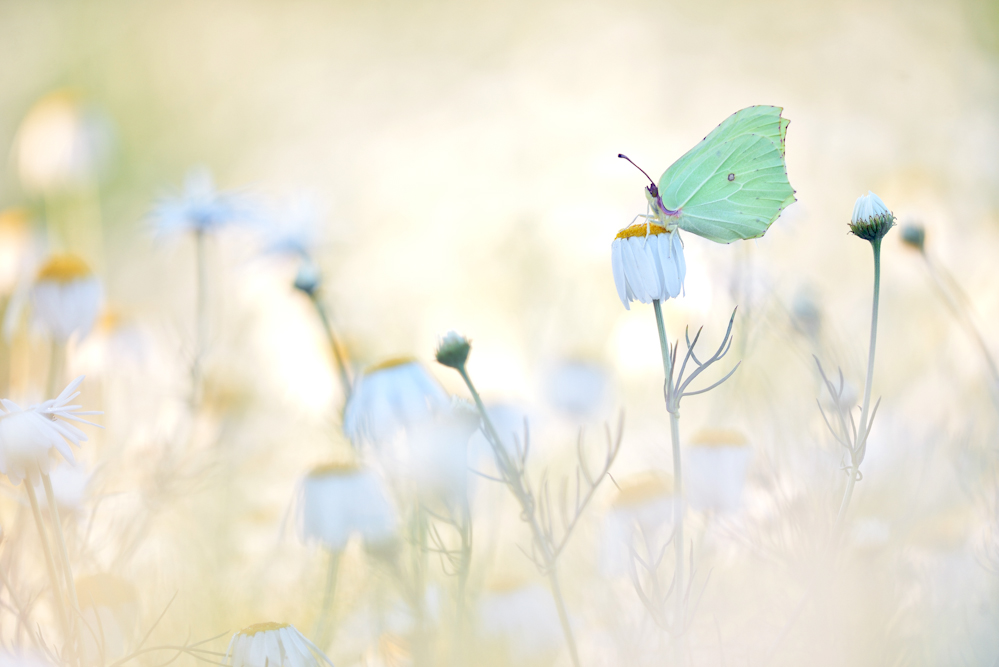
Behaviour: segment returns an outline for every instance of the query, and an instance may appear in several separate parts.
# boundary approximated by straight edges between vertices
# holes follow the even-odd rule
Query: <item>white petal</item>
[[[611,253],[612,255],[612,270],[616,288],[619,296],[626,309],[629,309],[629,301],[626,289],[626,280],[624,271],[623,260],[621,249],[622,239],[615,239],[612,243]]]

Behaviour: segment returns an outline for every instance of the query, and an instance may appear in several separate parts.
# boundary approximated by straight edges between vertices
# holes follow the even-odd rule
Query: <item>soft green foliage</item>
[[[680,228],[715,242],[725,243],[762,236],[785,208],[795,201],[794,192],[788,181],[784,156],[784,144],[788,120],[781,118],[781,107],[753,106],[738,111],[727,119],[670,167],[659,180],[658,186],[663,206],[671,211],[678,211],[677,216],[670,216]]]

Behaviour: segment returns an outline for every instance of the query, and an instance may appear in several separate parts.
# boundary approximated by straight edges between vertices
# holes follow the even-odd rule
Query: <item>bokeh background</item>
[[[185,417],[187,367],[194,327],[194,250],[190,237],[156,235],[148,215],[158,199],[178,190],[193,165],[210,168],[220,188],[251,194],[277,223],[293,201],[312,201],[325,300],[355,370],[399,354],[431,362],[438,335],[456,328],[474,341],[469,369],[487,401],[529,414],[552,474],[571,474],[577,425],[553,416],[550,375],[567,360],[586,360],[607,372],[607,396],[586,427],[596,448],[603,441],[599,424],[625,413],[624,441],[614,479],[672,467],[658,343],[651,307],[622,308],[610,277],[610,241],[644,206],[644,178],[615,155],[623,151],[655,176],[732,112],[753,104],[780,105],[791,122],[787,137],[788,176],[799,198],[760,240],[720,246],[686,234],[686,293],[663,307],[670,339],[703,325],[705,342],[717,345],[732,307],[738,306],[733,355],[744,364],[728,385],[683,404],[683,440],[707,428],[738,430],[754,451],[739,511],[692,517],[701,601],[691,633],[691,664],[994,665],[999,658],[999,575],[995,574],[997,405],[985,356],[935,287],[940,274],[994,351],[999,312],[994,256],[999,248],[999,6],[986,0],[955,2],[400,2],[0,2],[0,208],[6,210],[2,262],[8,302],[51,250],[69,250],[86,258],[102,280],[109,318],[69,351],[68,372],[86,372],[83,404],[106,412],[80,456],[89,473],[75,513],[74,559],[80,572],[115,572],[135,584],[143,628],[177,595],[154,637],[164,644],[214,635],[262,620],[287,620],[304,629],[314,622],[325,565],[318,549],[299,543],[290,519],[297,481],[308,467],[350,450],[338,427],[343,399],[322,329],[307,299],[291,287],[297,263],[259,254],[256,232],[235,225],[208,240],[211,343],[206,362],[206,409],[196,420]],[[900,221],[925,225],[928,263],[893,230],[885,240],[875,395],[883,397],[838,565],[831,571],[817,566],[845,482],[840,452],[823,425],[815,400],[825,401],[812,354],[862,392],[869,329],[872,270],[870,245],[846,233],[854,200],[870,189],[879,194]],[[565,556],[567,599],[579,625],[585,664],[661,664],[665,654],[626,577],[608,580],[598,572],[603,520],[616,491],[607,484]],[[406,664],[406,653],[354,618],[383,595],[378,572],[357,549],[342,574],[337,633],[325,647],[336,664]],[[25,139],[41,108],[71,109],[84,120],[94,151],[68,184],[47,177]],[[48,345],[24,327],[5,342],[0,387],[16,400],[41,398],[47,374]],[[517,546],[529,542],[511,506],[476,525],[499,544],[472,577],[482,591],[495,579],[535,576]],[[27,590],[44,580],[13,550],[33,548],[18,489],[5,482],[2,523],[23,526],[23,540],[6,542],[2,562]],[[447,390],[465,395],[456,373],[432,368]],[[125,325],[132,336],[121,350],[107,342]],[[541,664],[568,664],[556,650],[535,658]],[[19,642],[4,620],[5,645]],[[796,611],[804,591],[816,601]]]

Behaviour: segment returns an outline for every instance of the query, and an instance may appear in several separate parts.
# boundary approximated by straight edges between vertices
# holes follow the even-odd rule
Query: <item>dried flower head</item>
[[[470,350],[470,341],[462,335],[454,331],[450,331],[440,339],[436,352],[436,360],[443,365],[459,370],[465,366]]]

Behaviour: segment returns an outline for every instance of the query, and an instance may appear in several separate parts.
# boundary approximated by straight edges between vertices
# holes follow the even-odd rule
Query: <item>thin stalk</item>
[[[79,612],[78,598],[75,585],[75,581],[69,559],[61,523],[58,507],[50,477],[46,472],[41,474],[42,479],[50,514],[54,527],[54,531],[59,549],[60,560],[66,584],[66,588],[71,605],[75,611]]]
[[[999,387],[999,368],[981,333],[975,324],[969,311],[968,300],[954,278],[946,273],[944,269],[938,267],[923,250],[922,255],[935,285],[945,303],[955,317],[964,327],[967,333],[977,345],[988,367],[992,382],[994,393]],[[949,290],[945,283],[951,285]],[[951,294],[952,290],[957,296]]]
[[[329,563],[327,573],[326,585],[319,618],[317,622],[314,634],[317,646],[324,647],[328,636],[333,604],[337,587],[338,573],[341,556],[341,551],[331,551],[329,555]]]
[[[340,343],[321,299],[314,292],[309,294],[311,300],[319,316],[333,353],[345,402],[350,398],[352,391],[352,383]]]
[[[673,463],[674,485],[674,534],[673,538],[675,566],[674,609],[674,659],[678,667],[683,664],[683,647],[682,638],[684,630],[684,610],[683,606],[685,586],[684,534],[683,530],[684,508],[683,499],[682,466],[679,435],[679,412],[673,396],[671,358],[663,321],[660,300],[653,301],[660,343],[665,379],[665,395],[670,418],[670,429]]]
[[[65,638],[69,643],[70,634],[67,616],[62,597],[62,590],[57,575],[54,561],[45,531],[36,495],[31,480],[26,478],[23,482],[27,492],[34,519],[38,530],[41,543],[55,602],[57,616]]]
[[[880,261],[881,239],[876,239],[871,242],[874,258],[874,279],[870,343],[867,372],[862,410],[855,443],[851,457],[850,475],[836,521],[837,533],[843,521],[852,496],[859,472],[859,466],[865,452],[868,427],[868,420],[875,359],[880,287]]]
[[[467,497],[467,491],[465,491],[462,503],[461,532],[462,550],[458,576],[458,584],[456,596],[456,612],[455,633],[453,644],[452,664],[457,666],[467,663],[464,648],[465,599],[467,584],[470,572],[471,559],[473,544],[473,534],[470,509]]]
[[[208,328],[207,267],[205,240],[205,232],[199,229],[194,232],[196,260],[196,293],[195,314],[196,320],[194,360],[192,366],[192,395],[197,403],[201,393],[200,388],[203,371],[203,357],[207,346]]]
[[[534,511],[534,504],[502,443],[479,394],[475,388],[465,367],[461,366],[458,370],[471,394],[485,426],[487,438],[492,446],[504,480],[514,494],[522,508],[522,515],[530,526],[534,541],[540,550],[552,589],[562,628],[574,667],[580,667],[581,663],[568,615],[567,608],[557,578],[557,558],[551,553],[542,530]]]
[[[64,343],[58,340],[53,339],[51,344],[49,370],[46,388],[47,390],[45,395],[48,399],[57,396],[60,388],[65,360],[65,350]]]

